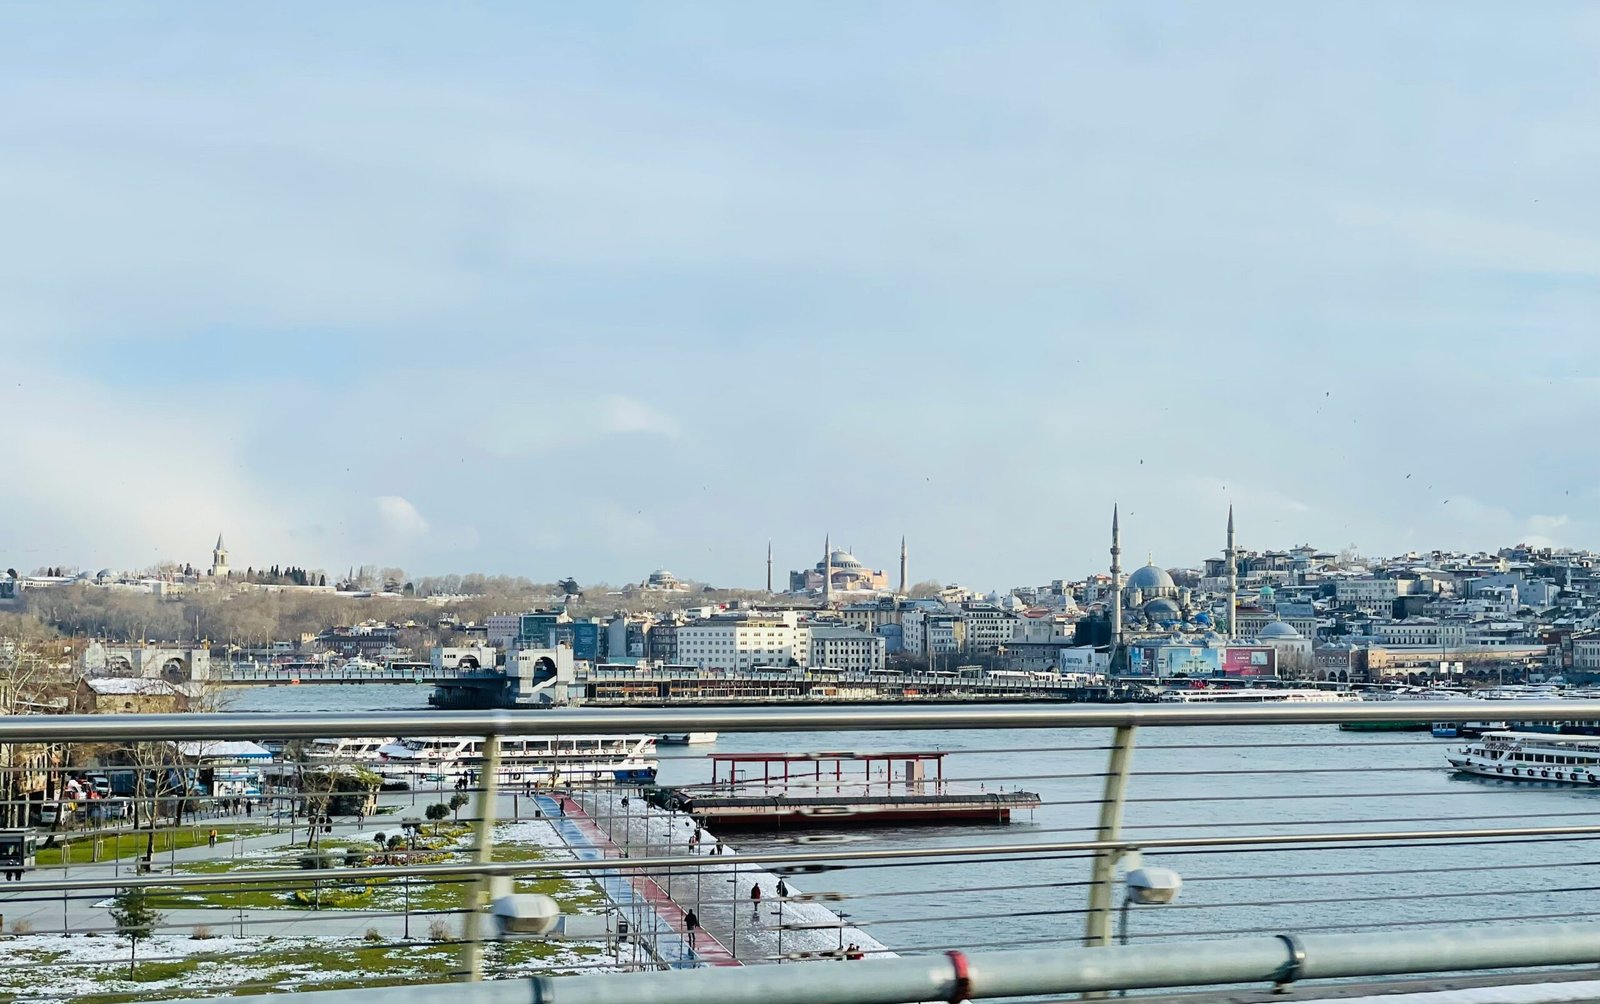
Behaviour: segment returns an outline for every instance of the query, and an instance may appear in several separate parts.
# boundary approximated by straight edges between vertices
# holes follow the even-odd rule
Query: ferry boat
[[[323,738],[313,739],[306,751],[306,760],[325,763],[372,762],[380,760],[380,752],[384,747],[397,741],[394,737],[383,738],[361,737],[357,738]]]
[[[1586,736],[1567,736],[1509,731],[1486,732],[1479,740],[1464,745],[1446,754],[1448,762],[1459,771],[1482,776],[1513,780],[1551,782],[1589,786],[1600,785],[1600,739]]]
[[[1226,704],[1259,703],[1356,702],[1361,699],[1359,694],[1351,691],[1327,691],[1311,689],[1247,688],[1236,689],[1215,688],[1170,690],[1161,693],[1157,700],[1162,703],[1211,703]]]
[[[656,740],[662,745],[687,745],[715,743],[719,737],[716,731],[704,732],[668,733],[659,735]]]
[[[574,735],[570,736],[505,736],[500,738],[499,781],[503,784],[565,785],[603,783],[641,784],[654,782],[659,764],[653,757],[657,739],[649,735]],[[379,748],[377,772],[392,780],[438,782],[469,777],[482,768],[484,737],[458,736],[452,737],[400,738]]]

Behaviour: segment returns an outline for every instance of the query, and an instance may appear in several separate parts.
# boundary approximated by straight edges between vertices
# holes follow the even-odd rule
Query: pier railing
[[[228,946],[319,934],[352,947],[345,983],[386,982],[386,966],[360,960],[403,945],[456,956],[428,970],[432,979],[538,975],[541,956],[500,940],[486,908],[496,879],[519,891],[556,891],[607,919],[591,939],[604,949],[562,956],[560,972],[638,972],[554,980],[548,1000],[601,1000],[648,979],[650,1000],[799,1000],[783,984],[803,985],[810,1001],[903,1001],[1074,992],[1600,963],[1600,936],[1568,922],[1587,915],[1600,882],[1600,815],[1590,803],[1600,792],[1451,778],[1440,740],[1397,732],[1341,733],[1335,724],[1434,721],[1600,722],[1600,701],[1255,704],[1251,705],[901,706],[324,714],[0,717],[2,811],[16,823],[55,803],[55,821],[35,831],[45,849],[21,879],[0,885],[0,910],[9,926],[77,935],[117,933],[108,904],[140,889],[162,909],[168,934],[235,934]],[[168,744],[206,740],[298,741],[337,736],[578,736],[719,731],[719,749],[838,752],[839,732],[864,733],[861,749],[939,747],[953,783],[1042,794],[1035,819],[992,828],[874,829],[710,836],[609,786],[504,782],[493,740],[472,779],[414,778],[410,790],[378,796],[386,815],[326,817],[329,793],[290,780],[246,805],[152,778],[197,770]],[[64,773],[122,755],[150,786],[127,797],[140,819],[67,818],[60,800],[21,797],[41,775],[53,793]],[[1181,879],[1182,893],[1165,905],[1142,903],[1128,877],[1155,869]],[[661,747],[662,781],[696,781],[702,753]],[[709,971],[727,965],[806,965],[804,972],[734,977]],[[461,793],[472,801],[453,810],[471,833],[423,813]],[[149,961],[181,962],[190,955],[158,937]],[[542,834],[535,848],[496,841],[509,827]],[[380,830],[402,843],[350,854]],[[777,908],[747,910],[752,881]],[[512,992],[492,983],[468,992],[476,1002]],[[695,946],[682,923],[691,908],[703,919]],[[69,956],[38,963],[57,974],[80,963]],[[287,839],[306,845],[299,855],[274,850]],[[775,878],[796,889],[775,898]]]

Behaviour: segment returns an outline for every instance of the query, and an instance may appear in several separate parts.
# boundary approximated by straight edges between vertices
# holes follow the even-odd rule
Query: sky
[[[399,3],[0,6],[0,357],[0,563],[135,568],[166,560],[203,562],[220,531],[236,565],[399,566],[414,574],[476,571],[629,583],[658,567],[722,586],[761,586],[770,539],[779,576],[820,559],[824,534],[892,575],[906,535],[913,577],[994,589],[1102,569],[1112,502],[1121,504],[1125,554],[1177,567],[1218,552],[1230,502],[1243,548],[1355,545],[1365,553],[1537,543],[1600,547],[1600,129],[1600,9],[1591,4],[1407,3]]]

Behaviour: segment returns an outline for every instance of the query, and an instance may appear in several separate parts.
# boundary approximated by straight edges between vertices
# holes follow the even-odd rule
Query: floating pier
[[[1040,806],[1039,794],[1023,791],[985,790],[943,779],[943,752],[825,752],[808,754],[709,753],[714,778],[707,784],[658,789],[649,796],[653,805],[687,814],[703,824],[725,830],[808,828],[896,824],[1009,823],[1014,810],[1031,810]]]

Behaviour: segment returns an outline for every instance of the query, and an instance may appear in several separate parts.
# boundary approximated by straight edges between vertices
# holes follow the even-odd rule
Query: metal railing
[[[1570,926],[1535,938],[1508,922],[1562,920],[1582,913],[1600,884],[1600,815],[1587,808],[1588,791],[1528,807],[1527,789],[1436,784],[1446,765],[1432,740],[1307,731],[1340,722],[1474,721],[1510,717],[1523,722],[1600,721],[1600,701],[1328,704],[938,707],[928,706],[126,716],[19,716],[0,719],[0,745],[145,744],[214,739],[298,740],[342,736],[557,736],[718,731],[758,746],[824,743],[812,733],[939,732],[925,739],[968,768],[951,779],[974,786],[1041,788],[1040,820],[978,837],[946,828],[738,837],[739,853],[720,857],[687,841],[693,822],[629,802],[627,789],[567,784],[558,792],[504,784],[493,741],[467,790],[470,835],[424,856],[413,848],[311,876],[267,855],[254,867],[218,872],[178,845],[202,829],[283,829],[285,819],[169,822],[138,831],[171,836],[167,872],[124,871],[121,855],[80,864],[72,853],[0,888],[0,913],[60,907],[64,934],[115,928],[91,907],[118,890],[146,889],[175,905],[193,899],[222,926],[259,938],[286,928],[401,920],[399,905],[306,913],[242,905],[300,890],[378,888],[392,901],[396,882],[405,882],[405,935],[414,915],[460,923],[436,944],[459,949],[459,961],[432,974],[478,981],[486,975],[538,975],[502,965],[509,951],[482,933],[491,877],[572,885],[586,902],[603,898],[612,916],[604,954],[558,967],[567,970],[676,970],[555,981],[544,999],[597,1000],[650,980],[649,1000],[787,999],[805,964],[805,1000],[951,1000],[953,963],[943,956],[894,959],[894,953],[970,952],[969,997],[1251,982],[1284,975],[1284,940],[1209,942],[1204,952],[1113,943],[1299,931],[1292,940],[1326,953],[1292,975],[1305,978],[1600,962],[1595,948],[1571,949]],[[1183,870],[1187,900],[1138,910],[1135,932],[1116,877],[1134,853]],[[776,924],[758,906],[748,922],[742,883],[775,881],[834,885],[780,897]],[[496,843],[496,830],[515,824],[569,832],[534,856]],[[1326,932],[1403,926],[1414,952],[1403,959],[1383,949],[1394,938]],[[786,972],[735,977],[695,968],[710,963],[784,963]],[[665,775],[694,780],[700,754],[660,754]],[[394,823],[374,819],[337,825],[337,843]],[[440,785],[385,796],[402,816],[404,800],[451,794]],[[706,919],[698,950],[681,925],[690,907]],[[285,793],[293,828],[316,793]],[[863,956],[862,965],[806,964],[806,959]],[[1054,945],[1047,953],[985,951],[1028,944]],[[1179,976],[1163,976],[1162,958],[1182,960]],[[870,737],[903,749],[915,736]],[[1431,880],[1483,876],[1457,889]],[[474,1000],[512,993],[490,982]],[[404,942],[380,931],[380,946]],[[269,837],[239,836],[240,848]],[[241,903],[229,926],[230,895]]]

